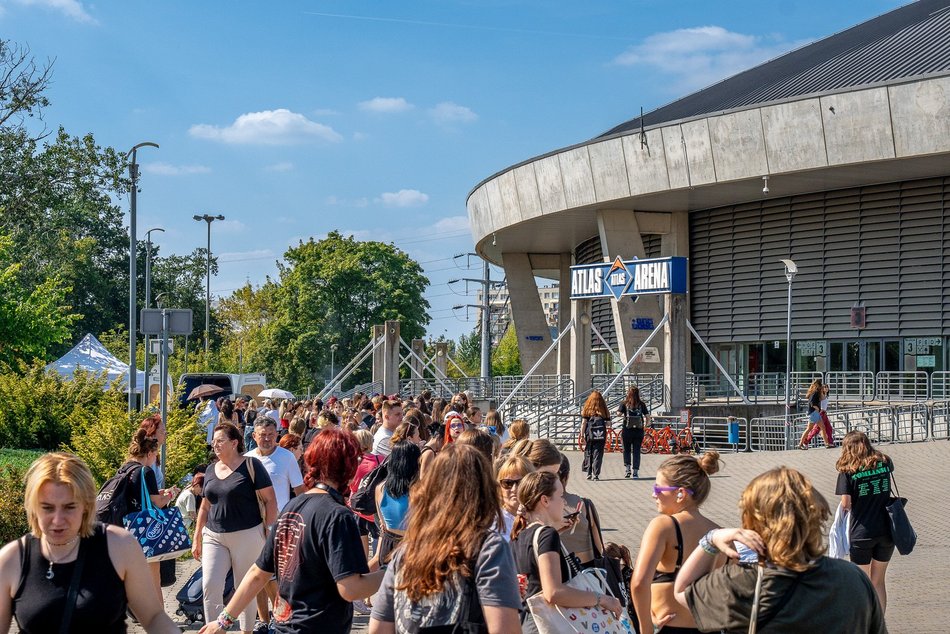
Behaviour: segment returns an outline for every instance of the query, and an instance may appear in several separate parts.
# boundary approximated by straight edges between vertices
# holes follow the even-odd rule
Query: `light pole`
[[[144,308],[150,308],[151,294],[151,251],[152,245],[150,237],[153,231],[165,232],[164,228],[151,228],[146,233],[146,240],[145,303]],[[144,372],[143,403],[147,403],[149,398],[149,338],[146,334],[145,339],[144,362]]]
[[[205,221],[207,225],[206,281],[206,299],[205,322],[204,339],[205,361],[206,367],[209,360],[209,343],[210,321],[210,270],[211,248],[211,223],[216,220],[225,220],[224,216],[220,214],[214,216],[207,214],[202,215],[193,215],[194,221]]]
[[[338,344],[335,343],[330,345],[331,356],[330,381],[332,382],[335,375],[335,352],[338,348]],[[331,388],[332,391],[332,385]]]
[[[130,276],[129,287],[129,339],[130,349],[129,353],[128,412],[134,411],[135,407],[136,369],[136,354],[137,336],[136,309],[137,299],[136,295],[137,273],[136,260],[137,256],[136,213],[138,169],[137,160],[137,149],[144,147],[150,147],[159,148],[158,144],[151,142],[143,142],[136,145],[127,153],[126,158],[132,157],[129,163],[129,172],[131,183],[130,212],[130,243],[129,252],[130,256],[129,271]]]
[[[797,266],[793,260],[789,259],[782,259],[785,269],[785,274],[788,281],[787,312],[786,353],[785,401],[785,434],[786,436],[785,443],[787,449],[789,445],[791,408],[791,322],[792,300],[792,282],[798,271]]]

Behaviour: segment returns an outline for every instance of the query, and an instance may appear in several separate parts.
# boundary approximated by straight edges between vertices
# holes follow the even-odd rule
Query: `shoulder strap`
[[[593,505],[591,500],[587,498],[581,498],[584,504],[589,525],[589,531],[595,560],[601,558],[603,553],[598,546],[598,540],[602,545],[603,539],[598,516],[592,507]]]
[[[79,588],[87,549],[83,539],[80,539],[79,549],[74,567],[66,600],[65,608],[59,630],[60,634],[66,634],[70,631],[70,627],[78,596]]]
[[[676,518],[671,515],[670,518],[673,522],[676,535],[677,544],[676,549],[678,554],[675,565],[675,570],[678,570],[682,566],[683,560],[684,543],[680,525]]]
[[[253,458],[249,457],[245,457],[245,464],[248,471],[251,482],[256,490],[255,471],[253,462]]]
[[[896,483],[896,479],[894,476],[893,465],[889,473],[889,474],[893,487],[894,494],[899,498],[900,496],[898,488]],[[886,465],[888,463],[885,463],[885,467]]]

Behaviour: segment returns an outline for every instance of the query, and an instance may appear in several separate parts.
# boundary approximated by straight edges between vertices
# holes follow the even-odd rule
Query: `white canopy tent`
[[[128,383],[129,365],[121,361],[105,348],[93,334],[87,334],[80,342],[62,357],[46,366],[47,371],[54,371],[67,378],[72,377],[77,369],[95,373],[104,373],[109,386],[117,382],[123,386],[124,391],[128,392]],[[136,370],[136,392],[141,393],[145,383],[145,375],[143,370]]]

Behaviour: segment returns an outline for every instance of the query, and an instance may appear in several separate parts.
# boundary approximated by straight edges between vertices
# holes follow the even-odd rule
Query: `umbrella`
[[[201,384],[193,389],[189,395],[188,400],[205,398],[225,391],[225,389],[219,386],[210,384]]]
[[[285,390],[274,388],[269,388],[262,391],[257,396],[261,398],[293,399],[294,395],[290,392]]]

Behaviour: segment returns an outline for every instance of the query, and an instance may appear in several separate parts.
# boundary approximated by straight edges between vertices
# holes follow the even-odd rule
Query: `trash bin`
[[[738,445],[740,441],[739,434],[739,422],[733,417],[729,417],[728,422],[728,443],[733,444],[738,451]]]

